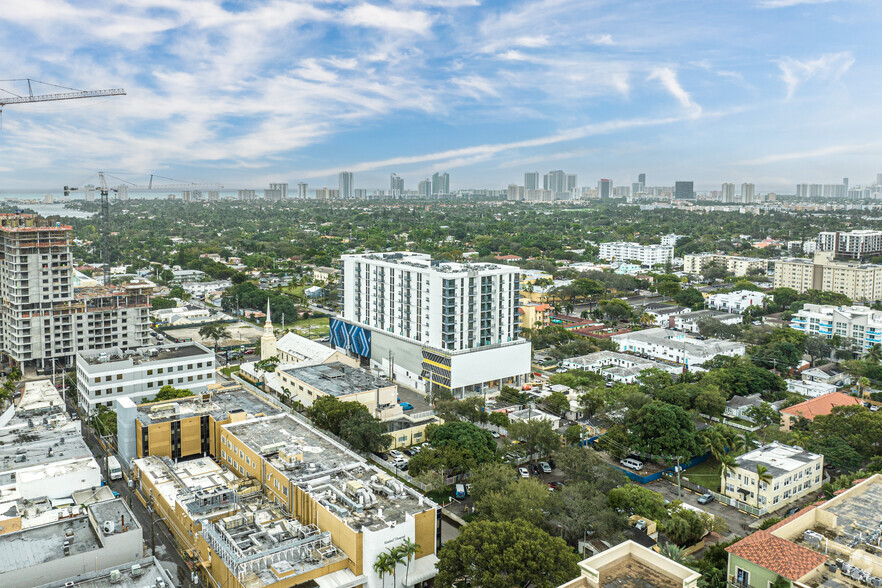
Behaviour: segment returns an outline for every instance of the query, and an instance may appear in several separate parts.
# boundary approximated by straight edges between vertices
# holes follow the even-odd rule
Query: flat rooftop
[[[175,463],[166,457],[150,456],[135,461],[142,474],[152,482],[158,491],[170,505],[178,502],[187,510],[199,514],[193,518],[205,517],[230,510],[231,501],[218,501],[193,507],[193,503],[197,495],[204,495],[232,488],[237,485],[238,478],[232,473],[224,469],[210,458],[199,458]]]
[[[36,588],[155,588],[160,580],[164,582],[166,587],[174,587],[177,579],[173,580],[171,576],[160,564],[156,559],[151,557],[132,562],[128,564],[98,571],[92,571],[70,578],[42,585]],[[133,574],[132,569],[133,564],[139,566],[138,575]],[[111,575],[115,570],[119,575],[112,578]]]
[[[23,412],[28,413],[35,411],[40,411],[44,409],[48,412],[64,412],[64,402],[59,391],[55,387],[49,379],[42,379],[33,381],[25,382],[23,388],[21,396],[15,403],[17,413]]]
[[[507,273],[519,271],[517,267],[492,263],[463,263],[438,260],[432,260],[428,254],[409,252],[395,252],[393,253],[374,253],[342,256],[353,258],[361,258],[393,264],[402,265],[434,271],[441,273],[466,273],[471,271],[480,272],[489,272],[494,271]]]
[[[332,363],[290,368],[283,371],[288,375],[331,396],[338,397],[384,388],[396,385],[386,379],[376,376],[358,368],[355,368],[339,362]]]
[[[300,421],[288,414],[223,425],[228,432],[236,436],[251,449],[261,455],[291,481],[312,494],[320,501],[326,500],[341,519],[353,528],[381,528],[404,521],[405,515],[421,512],[435,506],[432,502],[401,484],[359,456],[310,426],[306,421]],[[368,490],[374,500],[370,506],[357,506],[351,503],[356,498],[344,499],[339,496],[347,489],[358,485]],[[297,460],[286,457],[302,455],[302,459]]]
[[[92,459],[92,454],[82,437],[80,421],[68,422],[66,417],[53,422],[53,417],[43,417],[48,423],[36,418],[31,420],[33,426],[27,426],[27,422],[14,427],[6,427],[0,430],[0,486],[11,482],[12,472],[16,470],[86,458]]]
[[[157,423],[204,415],[209,415],[216,421],[225,420],[230,412],[243,411],[248,415],[255,415],[262,414],[268,416],[281,413],[281,410],[238,385],[232,385],[214,389],[210,388],[207,392],[189,397],[168,401],[138,405],[137,410],[137,419],[145,426]]]
[[[716,339],[699,339],[688,336],[681,332],[663,328],[653,328],[644,330],[632,332],[620,335],[613,335],[614,340],[626,339],[640,341],[644,343],[666,347],[675,347],[695,355],[719,354],[744,347],[743,344]]]
[[[97,550],[101,545],[97,534],[86,515],[81,515],[43,526],[35,527],[18,532],[0,535],[0,573],[5,573],[65,558],[63,547],[65,541],[70,541],[70,554],[75,555]]]
[[[805,450],[800,447],[784,445],[777,442],[773,442],[735,458],[738,466],[755,472],[757,465],[762,465],[768,468],[770,474],[774,477],[785,475],[814,461],[822,456]]]
[[[129,362],[133,365],[138,365],[143,363],[156,362],[192,357],[213,358],[214,352],[197,343],[182,343],[180,344],[170,344],[145,347],[132,351],[124,352],[119,348],[114,347],[104,351],[96,351],[77,354],[89,365],[103,365],[110,367],[117,362]]]

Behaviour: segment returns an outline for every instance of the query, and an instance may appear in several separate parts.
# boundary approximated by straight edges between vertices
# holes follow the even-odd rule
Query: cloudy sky
[[[98,170],[161,175],[185,180],[222,182],[226,187],[261,187],[271,181],[309,181],[310,187],[335,186],[338,170],[354,170],[356,187],[387,187],[390,171],[405,177],[407,189],[437,169],[450,171],[452,188],[499,187],[523,182],[523,172],[560,169],[579,174],[580,185],[594,185],[602,176],[627,185],[644,171],[649,185],[671,185],[675,180],[694,179],[697,189],[718,189],[721,181],[754,181],[760,190],[791,191],[798,181],[870,183],[882,169],[882,3],[875,0],[358,0],[339,2],[316,0],[30,0],[4,3],[0,16],[0,78],[30,78],[81,89],[125,88],[128,96],[4,107],[0,135],[0,189],[47,189],[74,183]],[[28,90],[19,83],[3,81],[0,88],[20,94]],[[53,87],[34,86],[35,92],[53,92]]]

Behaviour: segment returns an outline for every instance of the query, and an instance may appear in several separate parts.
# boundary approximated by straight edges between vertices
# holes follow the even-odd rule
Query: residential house
[[[830,414],[835,407],[842,406],[847,406],[858,405],[862,402],[858,398],[839,392],[831,392],[781,410],[782,416],[782,421],[781,430],[790,431],[794,422],[799,419],[807,419],[812,421],[818,416]]]
[[[736,395],[729,399],[724,410],[724,417],[748,420],[752,420],[746,414],[749,409],[753,407],[759,407],[763,402],[760,394],[757,393],[746,396]]]

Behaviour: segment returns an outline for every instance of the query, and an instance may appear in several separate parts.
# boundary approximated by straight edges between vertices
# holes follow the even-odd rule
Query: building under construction
[[[148,343],[149,299],[154,284],[145,280],[132,283],[78,288],[75,283],[70,247],[72,227],[27,214],[1,214],[0,223],[0,349],[6,361],[18,365],[48,368],[53,360],[59,365],[72,366],[76,352],[118,347],[124,350],[143,346]]]

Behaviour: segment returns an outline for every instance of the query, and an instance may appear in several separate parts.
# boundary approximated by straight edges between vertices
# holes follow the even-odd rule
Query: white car
[[[405,455],[400,451],[398,450],[389,450],[389,455],[396,460],[406,459]]]
[[[518,467],[518,472],[521,478],[529,478],[530,474],[528,469],[524,467],[520,467],[519,469]]]

